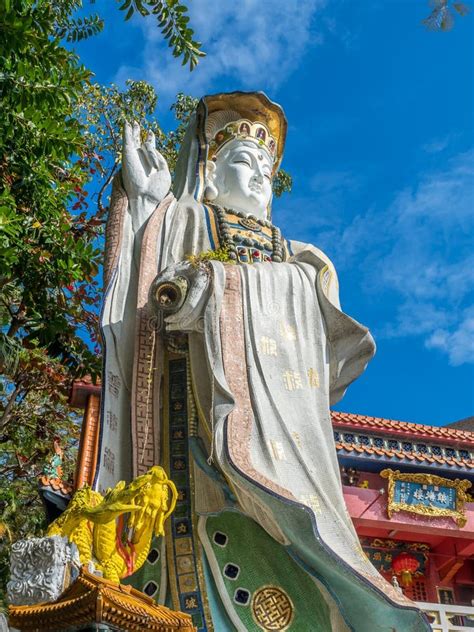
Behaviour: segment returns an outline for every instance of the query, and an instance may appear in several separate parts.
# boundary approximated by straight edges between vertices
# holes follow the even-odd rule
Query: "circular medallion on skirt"
[[[266,631],[284,631],[288,629],[293,619],[294,613],[294,606],[289,596],[280,588],[276,586],[265,586],[255,592],[253,596],[251,605],[253,617],[258,626]]]
[[[258,222],[253,219],[249,218],[240,218],[238,221],[240,225],[247,229],[251,230],[255,232],[259,232],[261,231],[261,227]]]

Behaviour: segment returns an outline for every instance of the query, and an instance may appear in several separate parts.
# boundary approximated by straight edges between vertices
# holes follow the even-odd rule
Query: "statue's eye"
[[[237,164],[244,164],[250,167],[252,166],[251,163],[250,158],[249,158],[245,156],[240,156],[236,158],[234,162]]]

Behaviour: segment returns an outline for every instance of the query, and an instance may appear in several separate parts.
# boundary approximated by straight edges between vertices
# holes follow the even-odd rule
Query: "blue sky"
[[[474,222],[473,71],[473,14],[457,19],[452,33],[428,33],[419,23],[431,10],[426,0],[218,0],[189,0],[191,22],[208,55],[192,74],[172,58],[153,20],[137,18],[126,24],[113,4],[100,8],[107,21],[104,33],[78,46],[82,61],[95,72],[98,82],[123,84],[126,78],[149,80],[160,94],[157,115],[164,127],[173,126],[169,106],[178,90],[195,96],[229,90],[263,90],[284,108],[290,125],[283,166],[294,176],[294,190],[274,203],[274,219],[286,236],[315,244],[330,256],[339,272],[343,310],[372,329],[378,346],[377,355],[362,378],[354,383],[337,409],[434,425],[443,424],[474,414],[474,274],[473,226]]]

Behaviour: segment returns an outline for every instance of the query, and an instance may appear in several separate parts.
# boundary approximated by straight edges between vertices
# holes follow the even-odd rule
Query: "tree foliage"
[[[281,168],[275,175],[272,185],[273,189],[273,192],[276,197],[279,197],[285,193],[291,192],[293,184],[293,180],[291,175]]]
[[[54,13],[47,9],[41,16],[26,10],[20,15],[2,15],[0,28],[10,46],[2,49],[3,67],[1,105],[5,116],[0,122],[0,249],[0,445],[0,587],[6,581],[8,548],[12,539],[41,534],[44,527],[44,514],[37,490],[37,478],[48,466],[54,440],[59,438],[64,452],[65,477],[72,476],[80,424],[76,413],[68,408],[67,397],[72,381],[84,374],[99,375],[101,365],[97,326],[100,295],[98,276],[102,254],[103,230],[107,208],[107,188],[119,165],[122,125],[125,118],[133,118],[143,126],[153,125],[163,142],[175,151],[181,132],[169,138],[151,120],[157,97],[153,89],[143,82],[129,82],[125,90],[100,87],[89,82],[89,75],[74,55],[50,36],[56,26]],[[28,507],[26,514],[21,512],[20,507]]]
[[[71,377],[68,368],[57,360],[53,360],[44,348],[30,349],[21,348],[17,356],[16,369],[11,375],[11,379],[4,379],[0,384],[1,417],[0,430],[0,608],[3,600],[4,588],[8,573],[8,548],[13,540],[42,534],[45,525],[44,508],[38,492],[38,475],[48,472],[52,449],[55,441],[60,443],[63,453],[63,479],[71,481],[75,464],[80,428],[80,418],[68,405],[67,392]]]
[[[37,488],[37,477],[47,464],[54,436],[62,438],[67,464],[74,464],[73,450],[78,434],[76,415],[67,408],[67,395],[72,379],[86,372],[99,373],[100,360],[86,340],[96,335],[98,291],[96,278],[100,257],[96,234],[85,230],[70,209],[77,202],[84,203],[90,174],[78,158],[83,152],[82,126],[75,114],[76,102],[90,76],[74,53],[62,46],[56,35],[62,18],[55,3],[14,0],[2,3],[0,14],[1,91],[0,148],[0,368],[0,530],[4,536],[0,555],[5,557],[10,539],[38,533],[44,520]]]
[[[84,158],[92,172],[96,189],[92,196],[97,212],[91,221],[95,221],[104,217],[107,210],[107,196],[108,188],[121,163],[121,152],[123,124],[125,120],[136,120],[145,127],[153,125],[158,134],[163,134],[157,124],[150,121],[157,103],[157,96],[152,86],[145,82],[127,80],[125,90],[120,90],[116,85],[106,86],[95,84],[87,84],[76,104],[76,113],[83,126]]]
[[[189,25],[190,19],[187,15],[187,8],[177,0],[125,0],[119,9],[126,11],[126,20],[130,19],[136,12],[144,17],[151,15],[156,16],[158,24],[163,36],[167,41],[174,57],[182,57],[182,65],[188,64],[191,71],[195,68],[199,61],[205,54],[201,49],[201,43],[194,40],[194,31]]]
[[[429,16],[422,21],[422,23],[429,31],[449,31],[453,29],[456,13],[460,16],[465,16],[469,12],[469,8],[465,3],[456,1],[444,0],[431,0],[432,10]]]
[[[16,1],[0,17],[2,52],[0,143],[0,180],[2,184],[0,204],[0,279],[2,310],[2,328],[7,336],[20,338],[23,346],[44,346],[52,358],[57,358],[76,371],[87,370],[93,359],[87,344],[77,336],[75,330],[78,323],[87,327],[91,307],[98,297],[87,293],[83,284],[92,284],[98,268],[100,252],[94,244],[95,236],[84,232],[67,210],[71,202],[85,196],[84,187],[90,175],[74,157],[82,153],[84,144],[80,122],[74,115],[75,103],[90,75],[73,54],[52,37],[57,25],[56,13],[49,4]]]

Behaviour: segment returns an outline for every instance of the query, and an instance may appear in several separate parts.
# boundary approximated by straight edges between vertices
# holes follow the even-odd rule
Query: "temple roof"
[[[342,451],[349,453],[353,451],[359,454],[365,454],[369,456],[387,457],[395,461],[410,461],[414,463],[436,464],[469,469],[470,470],[474,469],[474,462],[470,459],[444,458],[446,457],[424,454],[419,454],[412,451],[392,450],[349,443],[336,441],[336,448],[339,454]]]
[[[46,490],[50,490],[55,493],[58,493],[64,496],[69,497],[73,490],[73,486],[69,483],[59,478],[53,477],[43,474],[38,478],[38,482],[40,489]]]
[[[153,632],[195,632],[190,615],[174,611],[156,604],[153,599],[129,586],[115,584],[110,581],[91,574],[83,567],[78,578],[62,595],[56,602],[24,606],[9,606],[9,625],[27,632],[39,632],[63,629],[74,629],[79,626],[95,623],[107,624],[121,630],[137,632],[145,630]]]
[[[459,445],[464,444],[472,449],[474,446],[474,433],[469,431],[443,426],[433,426],[409,422],[388,419],[352,413],[348,413],[336,411],[332,411],[331,415],[334,427],[351,427],[359,430],[363,429],[370,432],[382,432],[383,434],[402,435],[418,439],[433,440],[444,443],[454,443]]]
[[[471,417],[464,418],[460,420],[447,424],[448,427],[460,430],[469,431],[474,433],[474,416],[469,416]]]
[[[332,417],[336,447],[338,456],[353,459],[368,459],[374,462],[378,461],[382,465],[398,466],[403,465],[436,468],[457,473],[474,474],[474,433],[453,428],[437,427],[354,414],[332,411]]]

